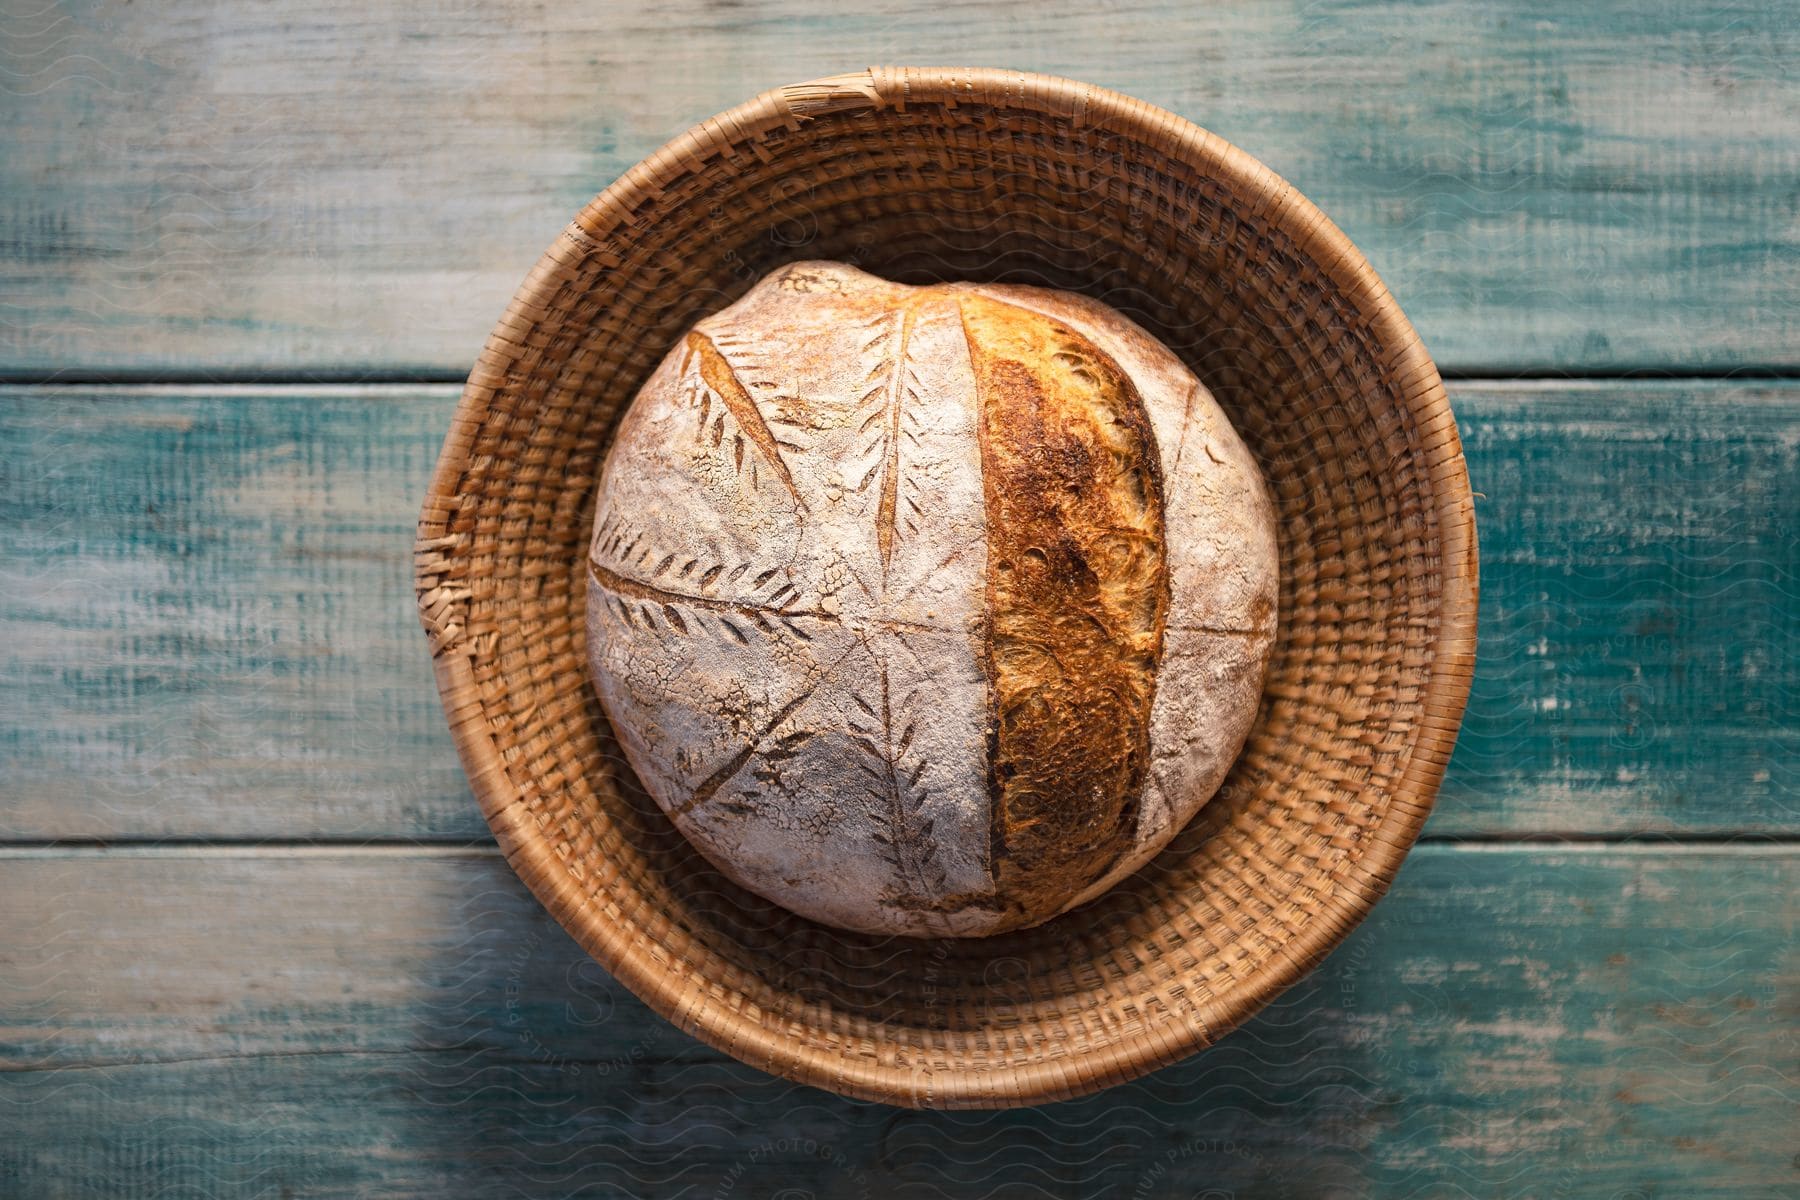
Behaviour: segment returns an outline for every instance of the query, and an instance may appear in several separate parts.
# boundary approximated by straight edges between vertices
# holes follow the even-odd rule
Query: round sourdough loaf
[[[927,936],[981,936],[1038,923],[1096,896],[1152,857],[1216,790],[1253,725],[1275,628],[1278,573],[1274,512],[1255,463],[1206,389],[1169,350],[1113,309],[1080,295],[1024,286],[959,283],[904,287],[834,262],[797,262],[771,273],[736,303],[699,323],[667,354],[624,415],[603,467],[589,561],[588,654],[598,693],[633,769],[674,823],[724,873],[764,897],[821,922],[862,931]]]

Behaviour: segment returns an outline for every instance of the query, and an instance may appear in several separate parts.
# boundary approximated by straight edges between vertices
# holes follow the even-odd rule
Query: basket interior
[[[1473,624],[1473,539],[1444,518],[1467,505],[1467,483],[1437,376],[1373,274],[1313,209],[1245,155],[1144,105],[1081,93],[1081,110],[952,88],[936,100],[916,81],[905,105],[851,104],[796,121],[766,99],[678,140],[596,200],[537,267],[473,374],[437,484],[438,540],[420,559],[422,603],[437,597],[439,653],[467,663],[452,710],[482,728],[458,739],[489,818],[525,877],[581,942],[660,1011],[715,1044],[778,1073],[900,1103],[1006,1104],[1076,1094],[1141,1072],[1215,1039],[1314,963],[1379,897],[1430,805],[1466,691],[1468,663],[1442,641]],[[1258,723],[1223,789],[1150,865],[1097,901],[1039,927],[986,939],[931,941],[850,934],[805,921],[731,884],[675,831],[626,766],[586,674],[583,567],[597,476],[615,419],[668,348],[693,321],[732,302],[768,269],[799,258],[836,258],[897,280],[990,279],[1078,290],[1121,309],[1178,353],[1212,390],[1261,465],[1279,513],[1281,555],[1280,622]]]

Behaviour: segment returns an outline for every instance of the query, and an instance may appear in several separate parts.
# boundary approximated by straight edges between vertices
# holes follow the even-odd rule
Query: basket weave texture
[[[640,163],[583,209],[536,265],[491,335],[469,379],[424,504],[416,550],[417,593],[443,701],[471,785],[510,864],[581,945],[657,1012],[704,1041],[766,1071],[855,1096],[915,1107],[1003,1107],[1077,1096],[1135,1077],[1215,1041],[1291,984],[1343,938],[1384,892],[1429,812],[1467,700],[1474,655],[1478,564],[1470,488],[1454,422],[1436,368],[1376,274],[1340,231],[1280,177],[1217,137],[1157,107],[1088,84],[1003,70],[883,68],[773,90],[693,128]],[[1076,289],[1118,307],[1177,352],[1212,390],[1259,461],[1278,509],[1281,546],[1280,624],[1257,726],[1223,789],[1150,865],[1097,901],[1039,927],[988,939],[930,941],[857,935],[809,923],[732,885],[676,832],[627,767],[588,678],[584,641],[585,562],[595,485],[616,418],[675,339],[782,261],[839,258],[895,280],[990,279]]]

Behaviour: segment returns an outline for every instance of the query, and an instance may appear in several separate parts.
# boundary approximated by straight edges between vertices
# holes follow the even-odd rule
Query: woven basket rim
[[[1477,549],[1469,478],[1453,416],[1437,368],[1387,288],[1344,233],[1285,180],[1246,152],[1178,115],[1104,87],[1054,76],[996,68],[871,68],[768,90],[685,131],[632,167],[585,206],[538,261],[501,316],[466,382],[423,504],[415,550],[420,616],[431,639],[435,680],[468,781],[506,858],[537,898],[594,958],[652,1009],[705,1043],[775,1074],[849,1095],[917,1106],[1001,1107],[1075,1096],[1144,1074],[1210,1044],[1295,982],[1348,934],[1384,894],[1433,806],[1468,699],[1473,671],[1478,593]],[[720,139],[783,127],[796,131],[812,118],[853,109],[879,110],[975,103],[1054,114],[1075,125],[1138,136],[1189,168],[1231,180],[1311,256],[1377,332],[1418,426],[1442,550],[1440,618],[1418,731],[1384,817],[1325,911],[1241,985],[1213,996],[1204,1026],[1177,1022],[1122,1035],[1110,1045],[1062,1057],[919,1077],[917,1070],[844,1055],[830,1060],[733,1006],[696,1003],[694,992],[707,984],[608,920],[569,879],[569,868],[523,802],[531,785],[509,771],[482,710],[472,659],[456,638],[455,600],[445,601],[428,560],[445,545],[459,484],[473,462],[473,436],[508,383],[500,363],[560,285],[555,273],[572,243],[584,249],[628,224],[632,211]]]

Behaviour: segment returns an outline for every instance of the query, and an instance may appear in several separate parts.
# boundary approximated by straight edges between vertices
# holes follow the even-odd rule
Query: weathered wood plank
[[[1452,390],[1477,499],[1483,582],[1478,665],[1465,724],[1430,831],[1518,834],[1791,831],[1800,826],[1800,385],[1453,385]]]
[[[1173,109],[1255,153],[1315,199],[1371,257],[1445,365],[1466,369],[1793,364],[1800,324],[1800,24],[1783,4],[1555,5],[1539,0],[1192,5],[1165,0],[1077,7],[1008,2],[950,8],[877,0],[818,7],[787,0],[741,9],[690,0],[656,6],[305,1],[266,11],[209,0],[135,6],[56,0],[7,15],[0,92],[0,370],[464,370],[531,263],[583,202],[667,138],[765,88],[880,62],[1002,64],[1090,79]]]
[[[454,404],[450,388],[315,392],[241,390],[201,396],[153,389],[0,396],[0,732],[5,782],[0,836],[470,837],[483,830],[443,723],[411,596],[410,547],[417,506]]]
[[[999,1194],[1318,1196],[1779,1196],[1795,1187],[1791,1116],[1800,1092],[1800,1047],[1793,1035],[1800,850],[1790,847],[1475,848],[1432,844],[1415,850],[1390,897],[1320,971],[1211,1052],[1095,1098],[1014,1114],[910,1114],[788,1085],[736,1064],[671,1029],[592,964],[546,917],[493,854],[395,852],[11,852],[0,877],[0,1117],[0,1189],[19,1195],[158,1193],[443,1195],[544,1194],[766,1195],[785,1185],[824,1195]]]
[[[454,399],[441,388],[0,390],[0,838],[480,838],[486,836],[450,746],[413,613],[409,552],[415,511]],[[1459,385],[1453,390],[1479,499],[1484,585],[1479,667],[1465,727],[1430,835],[1791,832],[1800,827],[1800,408],[1800,386],[1627,383],[1607,385]]]

